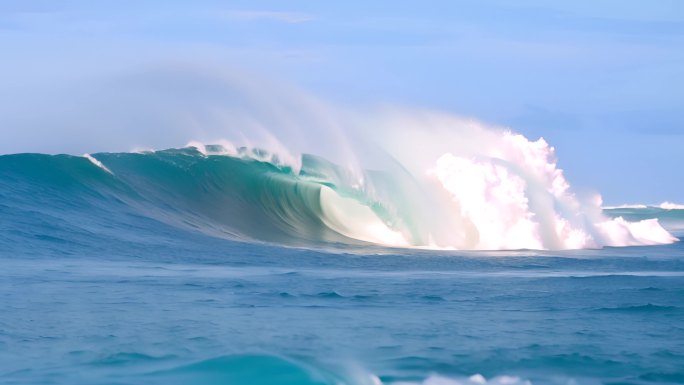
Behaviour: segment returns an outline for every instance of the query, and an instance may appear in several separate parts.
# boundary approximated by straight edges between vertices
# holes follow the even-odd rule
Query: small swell
[[[646,381],[661,382],[676,384],[680,384],[684,383],[684,372],[651,372],[640,376],[639,378]]]
[[[340,294],[335,291],[330,291],[332,292],[321,292],[316,295],[316,296],[320,298],[333,299],[340,299],[345,298],[344,296]]]
[[[640,289],[638,290],[640,291],[645,291],[649,292],[656,291],[663,291],[663,289],[650,286],[652,287],[648,287]]]
[[[91,362],[92,365],[101,366],[113,366],[126,365],[145,364],[156,361],[162,361],[174,359],[176,357],[172,355],[156,356],[133,352],[119,352]]]
[[[641,313],[658,312],[668,312],[681,310],[677,307],[673,306],[667,306],[651,304],[642,305],[623,306],[604,308],[597,309],[598,311],[611,312]]]
[[[424,295],[426,296],[422,296],[421,299],[429,301],[441,302],[446,301],[446,299],[440,296],[436,295]]]

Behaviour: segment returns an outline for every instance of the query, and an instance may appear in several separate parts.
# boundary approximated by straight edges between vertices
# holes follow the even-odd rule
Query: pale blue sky
[[[334,103],[354,107],[389,103],[439,109],[505,126],[533,138],[543,136],[556,147],[560,163],[573,185],[600,190],[608,203],[684,201],[684,1],[626,1],[409,1],[343,2],[315,1],[61,1],[3,0],[0,7],[0,153],[33,151],[78,153],[102,150],[129,150],[113,137],[88,135],[97,108],[66,116],[59,113],[75,106],[86,106],[94,94],[117,93],[102,77],[146,62],[174,57],[229,66],[293,84]],[[143,145],[157,146],[144,137],[144,127],[136,127]],[[132,125],[138,115],[121,112],[118,116],[129,116],[125,124]]]

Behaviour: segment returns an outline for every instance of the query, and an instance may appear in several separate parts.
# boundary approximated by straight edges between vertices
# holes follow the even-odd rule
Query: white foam
[[[451,194],[455,212],[472,225],[478,233],[469,238],[473,240],[472,248],[495,250],[502,249],[543,248],[543,244],[539,236],[538,224],[533,221],[525,191],[525,181],[518,176],[510,174],[505,167],[485,161],[476,161],[460,157],[447,153],[438,158],[434,169],[430,170],[430,174],[434,174],[446,191]]]
[[[475,374],[469,377],[457,378],[451,378],[438,375],[432,375],[421,382],[393,382],[392,385],[533,385],[529,380],[521,379],[520,377],[503,375],[494,377],[488,380],[482,374]]]
[[[87,159],[91,162],[91,163],[95,165],[99,168],[107,172],[108,173],[113,175],[113,173],[101,162],[89,154],[88,155],[87,153],[82,156]]]
[[[596,224],[603,238],[603,245],[610,246],[630,246],[660,244],[672,243],[678,240],[661,226],[657,219],[649,219],[636,222],[627,222],[622,216]]]
[[[288,166],[297,172],[301,167],[301,157],[293,155],[288,151],[273,137],[268,137],[270,138],[259,146],[253,146],[249,143],[238,148],[233,142],[221,139],[207,144],[197,141],[190,141],[184,147],[196,148],[203,156],[226,156],[247,159],[252,159],[273,164],[279,166]]]
[[[397,204],[397,211],[410,210],[408,221],[419,234],[406,239],[415,247],[489,250],[512,249],[573,249],[669,243],[677,241],[656,221],[630,223],[623,220],[610,220],[602,214],[600,195],[581,201],[572,191],[570,184],[557,164],[555,149],[542,138],[531,140],[510,130],[487,126],[476,121],[433,112],[394,110],[373,122],[373,129],[364,132],[376,133],[376,140],[420,186],[410,197],[410,202]]]
[[[603,209],[645,209],[650,207],[663,209],[664,210],[684,210],[684,204],[679,204],[666,201],[659,204],[654,205],[638,204],[627,204],[611,206],[604,206]]]
[[[640,204],[622,204],[624,205],[604,206],[603,205],[602,209],[610,210],[617,209],[645,209],[649,207],[648,205]]]
[[[146,147],[135,147],[129,151],[130,153],[143,154],[151,154],[155,152],[156,150],[152,149],[154,148]]]
[[[230,142],[225,140],[221,140],[209,146],[205,144],[198,141],[191,141],[187,143],[185,147],[191,147],[196,149],[205,156],[211,155],[238,156],[238,152],[235,146]]]
[[[665,210],[684,210],[684,205],[682,204],[678,204],[670,202],[662,202],[658,207]]]

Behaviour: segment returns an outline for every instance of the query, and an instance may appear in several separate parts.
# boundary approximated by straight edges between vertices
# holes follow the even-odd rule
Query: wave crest
[[[436,249],[479,250],[542,249],[575,249],[672,243],[677,240],[652,217],[631,221],[620,215],[610,219],[602,213],[600,197],[586,202],[577,198],[556,162],[555,149],[541,138],[533,142],[519,134],[452,117],[428,114],[416,122],[402,115],[390,115],[390,120],[375,122],[376,131],[361,137],[370,144],[352,145],[354,136],[344,146],[346,155],[341,161],[287,149],[275,138],[270,139],[271,147],[238,146],[228,141],[213,144],[191,143],[187,148],[139,153],[102,153],[83,156],[97,171],[102,195],[114,195],[137,211],[161,221],[218,236],[300,246],[309,246],[325,243],[359,244]],[[3,168],[20,179],[52,162],[74,178],[94,177],[78,173],[83,164],[54,157],[29,166],[37,159],[15,158],[3,158],[6,164],[26,162],[22,175],[22,164]],[[390,133],[387,127],[403,127]],[[668,210],[677,206],[668,203]]]

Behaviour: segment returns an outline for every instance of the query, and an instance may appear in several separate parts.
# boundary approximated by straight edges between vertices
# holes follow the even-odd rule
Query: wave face
[[[386,152],[391,159],[387,168],[373,170],[344,167],[318,156],[305,154],[295,159],[255,148],[195,144],[191,147],[144,153],[102,153],[80,157],[64,155],[20,154],[0,157],[0,164],[5,202],[31,205],[38,212],[56,204],[38,200],[25,200],[49,190],[49,198],[67,206],[87,203],[115,216],[122,210],[180,228],[226,238],[300,246],[327,244],[375,244],[384,246],[471,250],[532,249],[571,249],[672,243],[676,240],[651,216],[617,215],[611,219],[603,215],[598,202],[591,205],[581,204],[570,191],[569,185],[553,160],[553,149],[542,140],[531,142],[519,135],[505,132],[490,141],[494,147],[479,152],[463,154],[448,152],[432,156],[432,163],[405,161],[406,154]]]
[[[269,355],[228,355],[202,360],[193,363],[170,368],[128,373],[116,376],[117,383],[126,384],[144,383],[149,384],[195,384],[199,383],[209,385],[242,384],[265,385],[532,385],[530,381],[515,376],[501,375],[488,379],[478,373],[468,377],[446,377],[433,374],[422,380],[406,381],[383,380],[379,377],[362,369],[334,368],[337,370],[331,370],[316,362],[307,362]],[[155,357],[141,354],[119,353],[93,362],[88,365],[100,369],[109,367],[124,366],[129,367],[137,365],[159,366],[166,361],[172,361],[174,357]],[[84,378],[67,378],[71,383],[82,383]]]

